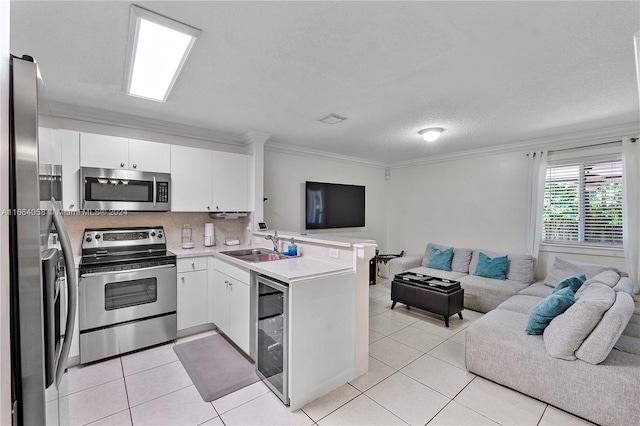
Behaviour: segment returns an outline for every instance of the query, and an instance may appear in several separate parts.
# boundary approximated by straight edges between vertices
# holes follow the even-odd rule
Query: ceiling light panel
[[[132,5],[131,9],[125,80],[125,92],[129,95],[162,102],[166,100],[183,68],[192,49],[201,31],[195,28],[139,7]]]

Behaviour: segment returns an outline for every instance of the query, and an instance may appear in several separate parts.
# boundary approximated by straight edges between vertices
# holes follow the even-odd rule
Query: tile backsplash
[[[204,233],[205,223],[210,222],[214,224],[215,246],[223,245],[225,237],[239,237],[242,243],[248,242],[249,235],[247,229],[250,217],[235,219],[215,219],[210,217],[208,213],[194,213],[172,212],[161,213],[131,212],[121,216],[97,215],[93,211],[91,215],[81,213],[77,215],[66,214],[64,220],[68,229],[75,256],[81,255],[81,242],[85,228],[109,228],[147,226],[164,226],[168,250],[174,250],[181,247],[181,230],[184,224],[189,224],[192,229],[192,239],[196,247],[202,247],[204,243]]]

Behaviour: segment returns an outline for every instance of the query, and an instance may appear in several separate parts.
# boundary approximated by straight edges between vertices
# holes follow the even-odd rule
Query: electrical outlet
[[[337,249],[330,249],[329,252],[329,257],[337,259],[338,257],[339,259],[339,250]]]

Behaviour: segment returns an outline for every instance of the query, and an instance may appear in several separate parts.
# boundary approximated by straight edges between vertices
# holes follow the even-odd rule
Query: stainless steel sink
[[[266,249],[242,249],[240,250],[221,251],[220,253],[233,257],[237,259],[249,262],[261,262],[277,260],[287,258],[272,250]]]

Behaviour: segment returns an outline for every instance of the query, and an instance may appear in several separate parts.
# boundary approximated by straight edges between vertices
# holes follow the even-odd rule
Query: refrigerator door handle
[[[67,367],[68,357],[70,351],[74,328],[77,309],[77,297],[78,291],[73,252],[68,233],[62,217],[62,214],[56,205],[55,200],[52,199],[53,216],[53,220],[57,230],[62,251],[65,262],[67,278],[67,314],[64,340],[62,345],[60,357],[56,371],[56,385],[62,381],[62,377]]]

